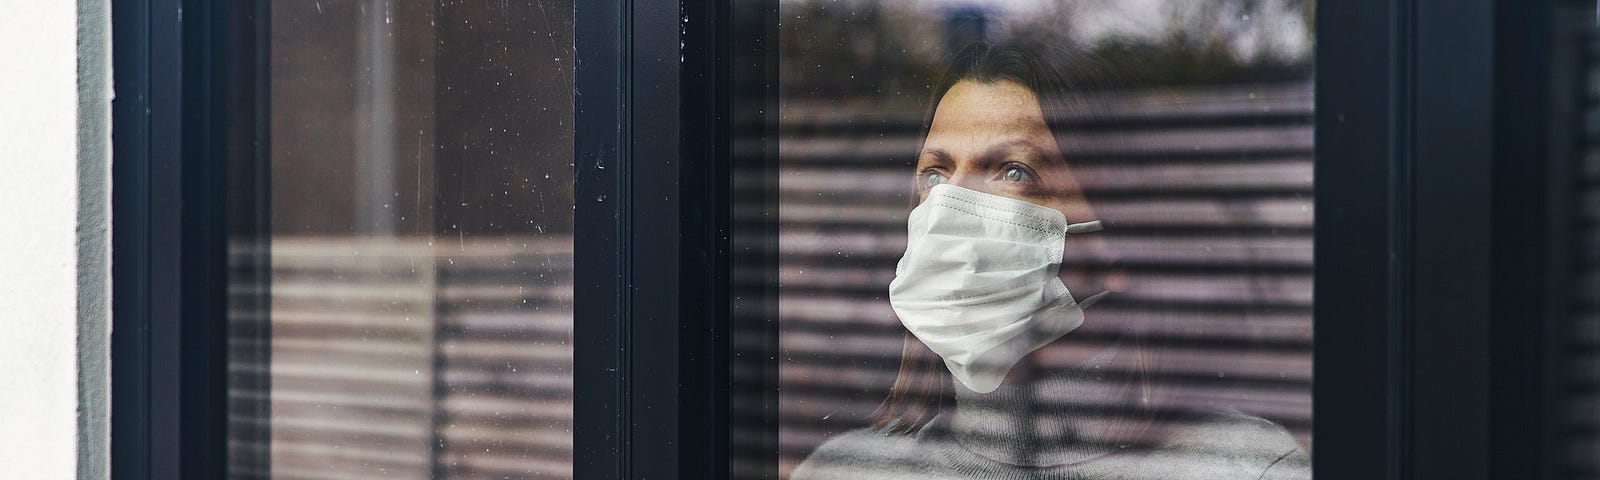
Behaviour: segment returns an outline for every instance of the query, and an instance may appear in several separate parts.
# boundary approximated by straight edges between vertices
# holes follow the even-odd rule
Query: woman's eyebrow
[[[924,149],[919,153],[919,157],[932,155],[936,161],[949,162],[951,159],[950,155],[945,150],[937,148],[932,148],[928,149]]]
[[[1008,154],[1017,149],[1022,149],[1033,155],[1038,160],[1048,160],[1050,157],[1046,155],[1044,150],[1034,142],[1026,138],[1016,138],[993,146],[985,152],[984,157],[1003,159]]]

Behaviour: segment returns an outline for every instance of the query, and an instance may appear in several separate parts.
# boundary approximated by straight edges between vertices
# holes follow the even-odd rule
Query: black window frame
[[[1556,478],[1560,447],[1552,433],[1563,372],[1550,351],[1561,337],[1562,271],[1542,253],[1562,248],[1560,166],[1533,161],[1551,155],[1550,127],[1566,113],[1549,106],[1566,94],[1549,87],[1553,61],[1547,50],[1555,1],[1471,0],[1318,1],[1316,60],[1314,470],[1318,478]],[[773,212],[773,196],[758,193],[773,180],[775,95],[770,82],[776,68],[776,5],[773,1],[584,0],[577,3],[575,42],[580,55],[576,76],[576,210],[574,475],[584,479],[776,477],[775,469],[729,473],[733,452],[755,465],[776,460],[774,374],[773,289],[735,286],[733,264],[770,272],[775,264],[772,220],[737,223],[729,213],[734,202]],[[226,233],[231,212],[222,191],[228,175],[221,158],[267,152],[229,150],[243,137],[265,138],[264,43],[266,0],[113,0],[113,216],[112,477],[116,480],[224,478],[227,422]],[[767,436],[731,438],[734,421],[762,424]],[[755,363],[737,382],[728,368],[735,355]]]

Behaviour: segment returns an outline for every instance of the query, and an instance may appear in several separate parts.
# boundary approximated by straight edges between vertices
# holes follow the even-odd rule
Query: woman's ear
[[[1122,293],[1127,291],[1131,282],[1127,270],[1120,267],[1115,267],[1106,273],[1103,277],[1103,288],[1108,291],[1118,293]]]
[[[1122,264],[1120,254],[1101,237],[1095,237],[1090,244],[1093,257],[1096,261],[1095,266],[1102,289],[1113,292],[1122,293],[1129,289],[1131,280],[1127,270]]]
[[[1121,293],[1127,291],[1131,285],[1131,278],[1126,268],[1122,267],[1120,256],[1099,233],[1068,236],[1064,255],[1071,257],[1072,263],[1082,266],[1071,268],[1062,268],[1061,279],[1075,295],[1090,295],[1104,291]]]

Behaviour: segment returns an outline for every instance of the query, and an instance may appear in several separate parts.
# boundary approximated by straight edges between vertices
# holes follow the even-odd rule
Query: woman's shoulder
[[[1187,422],[1182,422],[1172,430],[1165,450],[1185,457],[1206,459],[1225,463],[1229,466],[1252,472],[1252,478],[1281,479],[1302,479],[1310,477],[1310,458],[1292,435],[1282,426],[1269,420],[1235,411],[1219,411],[1204,415]]]
[[[790,478],[796,480],[830,479],[845,478],[869,480],[914,479],[930,478],[927,473],[937,471],[933,467],[934,456],[915,434],[897,434],[880,432],[869,427],[850,431],[835,436],[821,445],[796,468]]]

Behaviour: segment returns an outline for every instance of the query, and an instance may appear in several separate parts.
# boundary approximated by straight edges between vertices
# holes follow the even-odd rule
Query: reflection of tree
[[[783,5],[780,46],[783,63],[780,82],[786,90],[812,98],[839,98],[843,96],[892,98],[903,95],[922,96],[938,62],[939,36],[915,32],[915,23],[925,22],[927,18],[886,16],[885,8],[876,3],[842,6],[834,2],[806,1]]]
[[[1204,49],[1230,53],[1246,62],[1261,58],[1269,58],[1280,61],[1295,61],[1301,52],[1291,51],[1281,43],[1272,41],[1272,37],[1286,27],[1298,27],[1293,34],[1310,35],[1309,22],[1313,4],[1310,0],[1287,0],[1267,2],[1255,0],[1211,0],[1204,2],[1172,2],[1163,4],[1169,18],[1169,38],[1180,38],[1203,45]]]
[[[1126,65],[1130,79],[1158,83],[1183,84],[1273,80],[1301,77],[1309,72],[1309,48],[1294,51],[1278,39],[1287,34],[1310,38],[1311,32],[1310,14],[1314,3],[1309,0],[1289,0],[1274,2],[1247,0],[1212,0],[1204,2],[1169,2],[1162,5],[1168,18],[1165,35],[1154,40],[1108,39],[1095,45],[1095,51],[1103,57]]]
[[[943,17],[981,12],[994,16],[989,32],[1044,36],[1066,44],[1077,43],[1107,60],[1108,74],[1120,85],[1184,85],[1250,82],[1306,78],[1310,71],[1314,0],[1170,0],[1133,8],[1129,2],[1102,0],[1064,0],[1045,3],[1025,11],[983,7],[993,2],[968,2],[959,7],[934,7],[925,2],[860,2],[825,0],[793,0],[782,3],[783,84],[786,91],[814,98],[836,98],[840,95],[875,97],[889,101],[918,99],[950,47],[946,45],[954,23]],[[1151,28],[1131,29],[1084,23],[1115,16],[1139,16]]]

